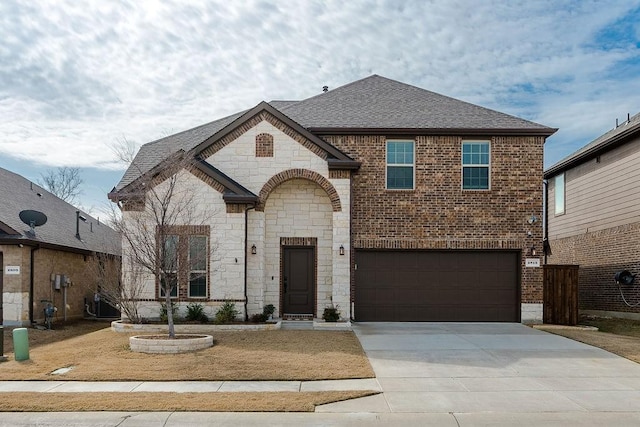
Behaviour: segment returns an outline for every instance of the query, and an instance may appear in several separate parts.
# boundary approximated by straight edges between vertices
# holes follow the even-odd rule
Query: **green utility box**
[[[20,361],[29,360],[28,332],[27,328],[17,328],[13,330],[13,334],[14,356],[16,361]]]

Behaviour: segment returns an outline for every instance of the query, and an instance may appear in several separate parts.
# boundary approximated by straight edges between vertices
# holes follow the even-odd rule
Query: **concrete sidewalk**
[[[0,381],[0,393],[9,392],[136,392],[200,392],[204,393],[219,392],[300,392],[370,390],[382,391],[376,379],[349,379],[347,380],[292,381],[185,381],[163,382],[138,382],[134,381],[122,382],[51,381]]]
[[[342,426],[355,427],[384,426],[419,427],[426,426],[449,427],[473,427],[477,426],[508,427],[518,426],[593,427],[611,426],[620,427],[637,427],[640,423],[640,415],[636,413],[585,412],[535,413],[490,413],[486,412],[466,413],[310,413],[251,413],[189,412],[58,412],[54,413],[0,413],[0,427],[30,427],[36,425],[42,427],[84,427],[89,426],[112,427],[140,427],[231,426],[261,427],[268,426]]]

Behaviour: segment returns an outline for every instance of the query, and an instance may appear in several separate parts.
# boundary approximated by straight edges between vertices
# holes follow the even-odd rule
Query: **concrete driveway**
[[[460,426],[469,415],[477,422],[479,413],[488,415],[487,422],[508,424],[523,419],[523,414],[539,414],[530,419],[536,424],[546,421],[560,420],[569,413],[575,421],[582,420],[596,424],[608,421],[629,421],[631,425],[640,423],[640,365],[600,349],[518,324],[490,323],[357,323],[353,328],[368,356],[382,390],[380,395],[322,406],[316,410],[323,412],[352,412],[453,414]]]

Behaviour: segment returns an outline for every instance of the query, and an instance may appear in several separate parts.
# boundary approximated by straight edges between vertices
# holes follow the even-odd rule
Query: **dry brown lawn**
[[[73,337],[85,334],[106,328],[110,326],[110,321],[92,320],[79,320],[81,321],[55,322],[51,330],[31,328],[28,329],[29,345],[30,349],[38,347],[42,345],[64,340]],[[8,327],[4,326],[4,354],[13,353],[13,346],[12,331],[15,327]]]
[[[261,393],[257,392],[237,393],[24,393],[3,393],[0,402],[0,412],[17,412],[96,411],[188,411],[215,412],[313,412],[317,405],[372,395],[378,393],[371,391],[332,391],[328,392],[281,392]]]
[[[107,328],[61,341],[40,345],[30,349],[30,360],[19,362],[13,360],[13,355],[5,351],[10,360],[0,364],[0,380],[61,380],[106,381],[255,380],[306,380],[370,378],[375,376],[366,356],[354,333],[349,331],[318,331],[296,330],[214,332],[214,347],[200,351],[175,355],[154,355],[130,352],[128,344],[128,334],[114,332]],[[53,370],[72,366],[73,370],[63,375],[50,375]]]
[[[109,324],[97,322],[77,322],[57,325],[53,331],[29,329],[30,360],[21,362],[13,361],[11,331],[5,331],[5,355],[9,356],[9,362],[0,363],[0,380],[172,381],[187,380],[305,380],[363,378],[374,377],[374,373],[355,335],[351,332],[337,331],[271,331],[215,332],[214,348],[178,355],[151,355],[131,352],[128,348],[128,334],[116,333],[105,327]],[[224,411],[283,411],[287,412],[312,411],[318,405],[376,394],[376,391],[326,391],[320,392],[160,393],[1,393],[0,411]],[[73,370],[62,376],[51,375],[52,370],[73,365]]]
[[[551,326],[540,325],[536,328],[543,330],[600,348],[638,363],[640,363],[640,322],[631,320],[604,318],[582,317],[580,323],[584,325],[599,327],[598,331],[575,328],[564,329]]]

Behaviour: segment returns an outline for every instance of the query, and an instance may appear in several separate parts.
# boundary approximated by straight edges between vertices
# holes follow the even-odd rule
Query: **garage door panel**
[[[415,288],[419,286],[419,275],[417,271],[397,271],[395,277],[395,281],[396,287],[406,289],[410,289]]]
[[[519,321],[519,252],[482,251],[356,251],[355,306],[355,319],[363,321]]]

